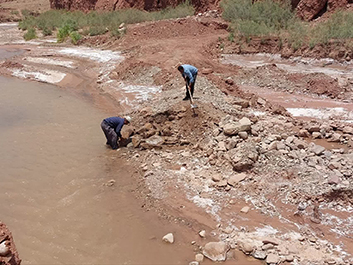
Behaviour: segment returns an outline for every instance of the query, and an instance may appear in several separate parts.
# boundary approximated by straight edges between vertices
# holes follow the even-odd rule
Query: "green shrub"
[[[244,37],[249,40],[251,36],[260,36],[262,37],[270,35],[279,35],[281,30],[286,30],[296,19],[290,8],[289,2],[281,3],[270,0],[258,1],[254,3],[250,0],[224,0],[220,3],[223,10],[223,18],[232,22],[232,29],[236,31],[237,35]]]
[[[315,46],[317,44],[326,44],[332,39],[338,39],[348,41],[353,38],[353,13],[351,12],[338,11],[331,16],[327,21],[320,24],[312,29],[310,36],[310,40],[311,46]]]
[[[81,38],[81,35],[76,31],[74,31],[70,33],[71,42],[75,45],[76,45]]]
[[[51,36],[53,34],[52,30],[46,27],[42,29],[43,36]]]
[[[27,41],[32,40],[30,39],[35,39],[36,37],[36,30],[33,28],[29,28],[28,30],[24,35],[24,39]]]
[[[288,37],[288,41],[292,48],[295,50],[299,49],[306,41],[308,37],[308,31],[307,26],[304,22],[294,21],[293,22],[288,28],[288,34],[287,32]]]
[[[102,26],[92,26],[94,27],[90,27],[89,30],[89,35],[92,36],[102,35],[106,33],[108,31],[107,28],[106,28]]]

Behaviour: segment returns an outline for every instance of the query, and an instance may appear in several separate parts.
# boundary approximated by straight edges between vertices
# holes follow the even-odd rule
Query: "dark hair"
[[[178,71],[180,71],[180,72],[184,70],[183,66],[179,65],[181,66],[178,66]]]

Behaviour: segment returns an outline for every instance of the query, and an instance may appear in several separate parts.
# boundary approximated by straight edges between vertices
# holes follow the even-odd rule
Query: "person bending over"
[[[193,96],[196,79],[198,73],[198,69],[195,67],[191,65],[185,64],[178,66],[178,70],[182,75],[183,79],[184,78],[186,85],[186,95],[184,99],[182,100],[189,100],[190,98],[189,90],[190,90],[191,96]]]
[[[129,124],[131,120],[131,116],[127,116],[123,118],[121,117],[111,117],[104,119],[101,123],[101,127],[104,133],[107,140],[106,144],[112,146],[110,147],[114,150],[118,149],[118,141],[120,137],[121,139],[121,131],[122,127],[126,124]]]

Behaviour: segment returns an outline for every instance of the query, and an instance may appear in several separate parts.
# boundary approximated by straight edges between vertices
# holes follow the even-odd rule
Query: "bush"
[[[92,26],[94,27],[90,27],[89,30],[89,35],[92,36],[102,35],[106,33],[108,30],[108,29],[102,26]]]
[[[81,38],[81,35],[76,31],[74,31],[70,33],[71,42],[75,45],[76,45]]]
[[[36,37],[36,30],[34,28],[30,28],[24,35],[24,39],[27,41],[32,40],[30,39],[35,39]]]
[[[52,31],[52,30],[46,27],[45,28],[44,27],[42,31],[43,35],[44,36],[51,36],[53,32]]]
[[[353,12],[348,12],[338,11],[331,16],[326,22],[322,23],[315,27],[312,31],[310,40],[311,46],[315,46],[317,44],[326,44],[332,39],[339,39],[348,41],[353,38]]]
[[[250,0],[225,0],[220,3],[223,10],[223,18],[232,22],[232,28],[238,32],[243,37],[249,39],[250,36],[265,36],[273,34],[279,35],[281,30],[286,30],[296,19],[290,8],[289,2],[281,3],[270,0],[258,1],[254,3]]]

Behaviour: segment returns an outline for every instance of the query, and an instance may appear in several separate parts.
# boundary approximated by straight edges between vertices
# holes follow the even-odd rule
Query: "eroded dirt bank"
[[[132,136],[132,143],[122,149],[124,158],[138,168],[142,183],[148,187],[140,198],[145,200],[144,207],[154,209],[167,219],[183,223],[198,220],[205,225],[199,241],[195,240],[196,252],[215,260],[231,259],[234,248],[270,264],[289,262],[296,264],[350,264],[352,260],[352,184],[351,153],[353,129],[350,123],[352,80],[349,74],[351,65],[332,61],[315,62],[301,58],[283,62],[279,59],[267,59],[260,63],[258,58],[239,57],[234,59],[220,56],[221,39],[226,38],[228,33],[222,20],[190,18],[129,26],[127,35],[115,42],[103,37],[89,39],[85,42],[90,48],[54,44],[49,40],[41,40],[36,43],[4,46],[14,52],[18,49],[26,51],[2,62],[2,74],[54,83],[60,87],[76,90],[80,95],[88,95],[94,104],[103,108],[129,113],[134,117],[133,126],[124,130],[124,136]],[[185,87],[175,67],[180,63],[191,63],[200,69],[194,96],[198,106],[193,114],[188,102],[181,102]],[[215,246],[205,245],[210,239],[227,243],[218,247],[217,256],[209,253]],[[310,72],[317,63],[328,71]],[[331,106],[339,106],[347,109],[344,115]],[[303,118],[294,117],[298,110],[303,110]],[[282,101],[275,93],[282,93]],[[108,49],[101,53],[98,48]],[[312,101],[321,101],[316,106]]]

